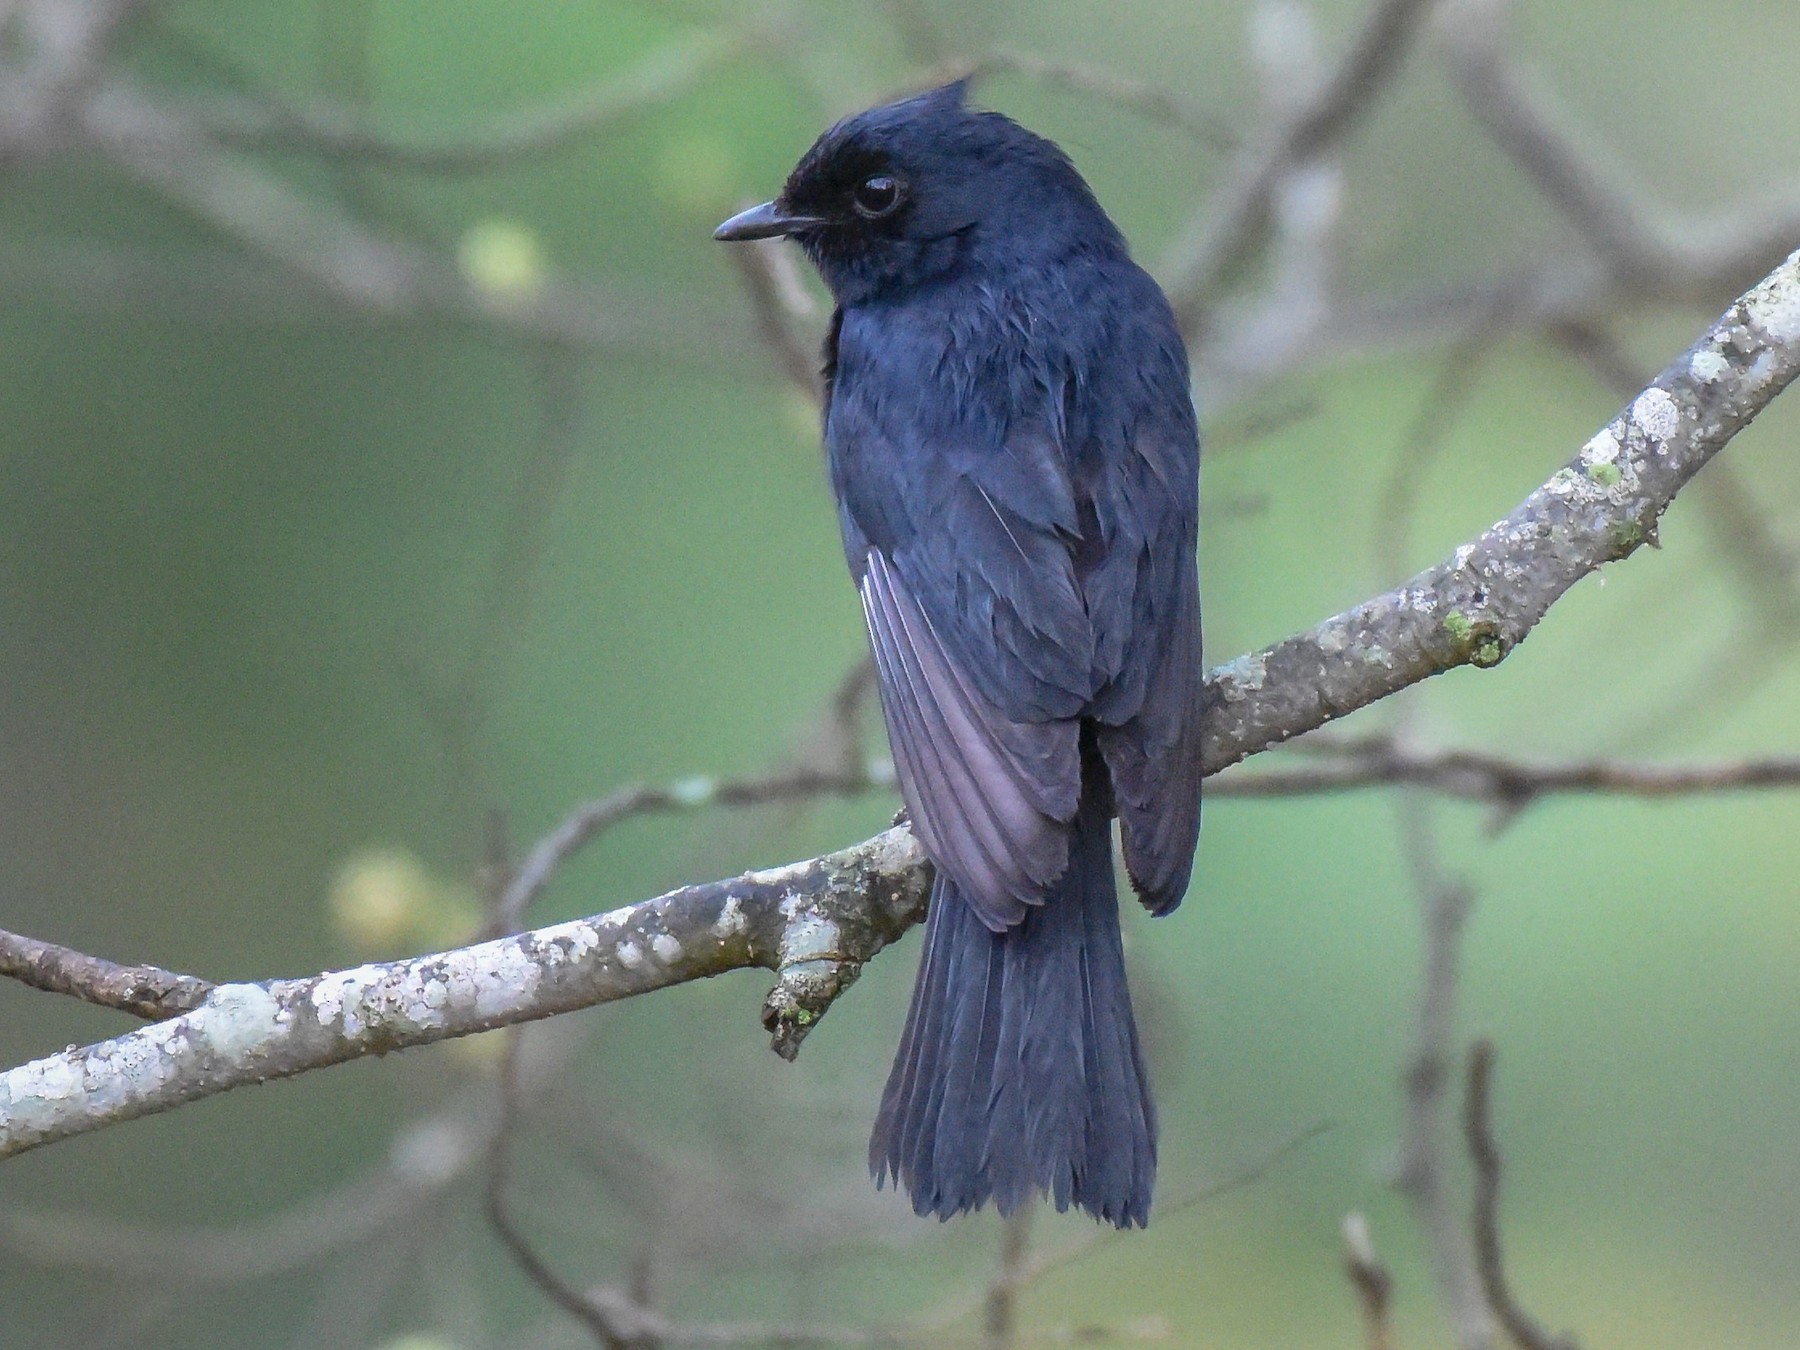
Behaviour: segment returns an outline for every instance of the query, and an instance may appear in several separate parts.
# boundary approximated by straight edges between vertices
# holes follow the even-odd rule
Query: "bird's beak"
[[[713,236],[715,240],[731,242],[749,241],[786,236],[824,222],[815,217],[787,213],[775,200],[752,207],[730,218],[715,229]]]

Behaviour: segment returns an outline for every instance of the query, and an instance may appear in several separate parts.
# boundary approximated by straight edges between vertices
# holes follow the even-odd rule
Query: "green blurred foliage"
[[[886,6],[813,2],[789,9],[781,36],[663,109],[550,156],[456,176],[334,165],[271,150],[267,166],[457,260],[476,286],[505,295],[595,278],[621,323],[616,341],[555,352],[463,322],[75,299],[55,287],[11,288],[0,321],[0,924],[109,955],[230,979],[305,973],[466,928],[489,807],[525,842],[576,802],[625,781],[755,771],[792,748],[863,647],[810,424],[755,344],[737,281],[707,232],[736,203],[769,193],[823,122],[918,77],[923,62]],[[1800,932],[1794,797],[1744,796],[1685,802],[1547,801],[1496,835],[1476,808],[1441,809],[1447,859],[1481,891],[1467,947],[1464,1028],[1496,1035],[1511,1271],[1531,1305],[1593,1346],[1794,1346],[1800,1321]],[[1213,805],[1192,897],[1175,919],[1127,927],[1164,1110],[1164,1219],[1067,1267],[1026,1299],[1034,1327],[1166,1317],[1178,1344],[1255,1347],[1359,1343],[1336,1238],[1343,1213],[1362,1208],[1397,1275],[1401,1342],[1447,1344],[1416,1235],[1385,1181],[1416,989],[1419,928],[1387,797]],[[521,1204],[563,1270],[614,1276],[641,1217],[565,1122],[602,1121],[681,1160],[663,1186],[719,1199],[711,1240],[668,1237],[664,1297],[678,1315],[856,1322],[913,1317],[969,1292],[993,1261],[991,1217],[939,1227],[865,1194],[861,1145],[910,986],[911,945],[876,964],[790,1069],[766,1052],[748,974],[572,1019],[592,1035],[530,1144]],[[1415,695],[1422,733],[1523,754],[1750,754],[1800,745],[1800,681],[1786,647],[1740,695],[1723,696],[1769,635],[1691,501],[1667,517],[1663,547],[1581,585],[1497,672],[1460,672]],[[132,35],[130,64],[158,88],[215,88],[223,73],[296,99],[365,97],[376,120],[468,128],[695,40],[689,5],[175,1]],[[486,1233],[470,1186],[406,1231],[282,1275],[227,1285],[95,1275],[0,1245],[0,1341],[29,1346],[490,1346],[547,1312]],[[1788,0],[1535,0],[1520,37],[1569,107],[1660,201],[1694,208],[1791,189],[1800,134],[1800,20]],[[484,1057],[437,1049],[229,1096],[20,1158],[0,1171],[0,1211],[77,1213],[163,1228],[261,1222],[381,1163],[403,1123],[464,1088]],[[1278,638],[1391,582],[1376,551],[1382,485],[1444,355],[1374,354],[1284,382],[1261,400],[1305,400],[1310,415],[1208,460],[1203,558],[1210,651],[1220,659]],[[1568,245],[1566,228],[1471,125],[1432,63],[1421,59],[1346,152],[1348,268],[1354,287],[1397,291]],[[1425,473],[1407,564],[1424,563],[1507,511],[1612,413],[1615,399],[1569,356],[1521,341],[1501,347]],[[987,3],[921,9],[950,53],[1002,45],[1132,73],[1245,124],[1244,3]],[[549,920],[838,845],[886,822],[891,800],[630,826],[567,870],[533,916]],[[982,96],[1064,142],[1147,259],[1156,258],[1227,164],[1220,151],[1096,101],[1003,75]],[[179,260],[218,256],[216,233],[94,159],[12,164],[0,184],[0,254],[68,239]],[[572,398],[578,430],[534,560],[494,621],[484,617],[521,488],[543,456],[546,387]],[[1795,410],[1778,407],[1728,452],[1779,532],[1800,539]],[[116,1017],[0,986],[0,1051],[8,1063],[121,1029]],[[1254,1184],[1177,1212],[1177,1202],[1321,1120],[1335,1126]],[[1620,330],[1636,358],[1660,366],[1710,315],[1639,312]],[[446,738],[441,706],[471,668],[482,716]],[[1315,6],[1333,47],[1363,7],[1335,0]],[[1045,1220],[1043,1242],[1074,1240],[1080,1223]]]

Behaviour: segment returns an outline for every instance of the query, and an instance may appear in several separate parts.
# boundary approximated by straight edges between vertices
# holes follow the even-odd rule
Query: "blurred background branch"
[[[462,945],[599,893],[612,902],[868,834],[891,812],[890,772],[868,745],[866,669],[843,596],[814,462],[821,299],[780,250],[710,257],[705,231],[736,202],[771,191],[809,134],[852,107],[958,73],[1067,144],[1167,284],[1186,322],[1210,450],[1206,568],[1212,651],[1250,651],[1319,612],[1341,619],[1224,668],[1213,767],[1381,699],[1387,730],[1320,733],[1218,778],[1198,889],[1262,904],[1200,905],[1133,951],[1178,1179],[1215,1137],[1256,1146],[1347,1107],[1346,1143],[1258,1174],[1258,1194],[1166,1205],[1121,1282],[1110,1243],[1057,1243],[1055,1222],[920,1230],[864,1194],[854,1153],[904,991],[882,962],[799,1076],[774,1075],[702,988],[534,1030],[515,1081],[489,1037],[308,1084],[277,1127],[257,1097],[9,1164],[0,1243],[34,1276],[0,1285],[33,1343],[104,1346],[140,1339],[443,1350],[583,1344],[1008,1344],[1207,1335],[1221,1344],[1310,1344],[1346,1334],[1328,1232],[1337,1223],[1369,1346],[1432,1341],[1422,1314],[1390,1296],[1433,1267],[1460,1344],[1560,1345],[1514,1306],[1498,1260],[1498,1153],[1472,1076],[1463,1175],[1445,1122],[1463,1004],[1499,1013],[1527,1103],[1511,1191],[1516,1261],[1595,1340],[1681,1345],[1730,1321],[1746,1345],[1782,1345],[1794,1320],[1768,1206],[1793,1150],[1777,1073],[1795,1007],[1756,975],[1783,950],[1782,908],[1800,569],[1789,417],[1698,473],[1666,559],[1577,591],[1504,679],[1384,697],[1439,668],[1503,656],[1571,580],[1635,548],[1748,407],[1725,391],[1787,378],[1732,329],[1656,384],[1676,409],[1638,397],[1665,356],[1800,241],[1800,186],[1782,21],[1595,0],[1553,9],[1498,0],[1266,0],[1112,13],[903,2],[732,6],[628,0],[586,13],[504,7],[418,24],[364,0],[230,11],[191,0],[14,0],[0,6],[0,356],[19,408],[0,444],[0,765],[9,926],[70,944],[0,934],[0,972],[101,1007],[0,993],[9,1060],[191,1010],[214,985],[173,971],[294,970]],[[1622,399],[1627,413],[1485,541],[1358,610],[1343,609],[1476,532]],[[1407,1061],[1396,1176],[1422,1223],[1422,1256],[1379,1190],[1393,1060]],[[574,1322],[532,1311],[554,1289],[494,1239],[488,1192],[573,1299]],[[1671,830],[1626,823],[1629,799],[1696,798]],[[789,1049],[831,999],[785,984]],[[1406,975],[1408,889],[1425,928],[1416,977]],[[216,1196],[194,1195],[197,1148],[219,1152]],[[1702,1128],[1732,1140],[1668,1159],[1669,1140]],[[563,822],[515,860],[512,822]],[[1658,1262],[1684,1270],[1681,1308],[1659,1295]],[[155,954],[159,966],[115,967],[81,950]],[[1355,795],[1399,790],[1391,828]],[[1672,1078],[1717,1108],[1687,1124]],[[1794,321],[1779,295],[1760,308],[1766,337]],[[907,1315],[929,1286],[952,1320]],[[336,873],[315,914],[292,896]],[[1613,1106],[1583,1102],[1603,1064]],[[1293,800],[1251,819],[1234,798]],[[592,782],[655,782],[588,800]],[[1278,1212],[1308,1239],[1265,1236]]]

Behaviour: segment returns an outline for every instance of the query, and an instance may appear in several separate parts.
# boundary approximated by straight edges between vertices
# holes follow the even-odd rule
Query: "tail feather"
[[[906,1158],[908,1168],[916,1166],[920,1123],[936,1114],[928,1099],[934,1084],[940,1081],[938,1062],[944,1047],[942,1039],[926,1035],[931,1020],[925,1010],[941,1004],[947,996],[950,973],[948,960],[928,960],[920,967],[902,1040],[875,1128],[889,1135],[898,1170],[898,1159]]]
[[[1126,984],[1108,817],[1101,799],[1085,800],[1074,826],[1068,870],[1052,892],[1015,927],[997,934],[986,927],[952,881],[940,872],[933,894],[922,961],[907,1022],[871,1140],[870,1164],[879,1184],[891,1179],[910,1194],[916,1211],[945,1218],[992,1201],[1003,1215],[1043,1193],[1062,1211],[1072,1205],[1122,1228],[1147,1223],[1155,1166],[1155,1118]]]
[[[1110,978],[1110,971],[1123,971],[1123,952],[1117,920],[1097,922],[1090,911],[1084,951],[1084,979],[1088,980],[1086,1062],[1100,1110],[1090,1117],[1084,1144],[1089,1193],[1101,1198],[1142,1193],[1147,1197],[1153,1180],[1156,1148],[1156,1117],[1125,980]],[[1147,1202],[1139,1223],[1147,1216]]]
[[[954,1158],[983,1155],[988,1145],[983,1114],[955,1108],[958,1102],[988,1102],[996,1092],[995,1069],[997,1050],[1004,1032],[1004,965],[994,944],[958,943],[951,948],[950,998],[957,998],[965,1010],[963,1034],[947,1038],[949,1053],[929,1118],[917,1123],[922,1146],[913,1153],[917,1163],[915,1175],[935,1176],[952,1167]],[[987,1199],[990,1191],[984,1187],[971,1201],[978,1205]],[[927,1034],[936,1026],[928,1019]]]

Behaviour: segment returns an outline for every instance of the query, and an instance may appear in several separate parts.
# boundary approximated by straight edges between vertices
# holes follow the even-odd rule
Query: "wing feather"
[[[1098,742],[1111,776],[1116,810],[1121,823],[1122,854],[1135,891],[1152,914],[1163,915],[1178,906],[1187,889],[1200,826],[1201,788],[1202,662],[1198,583],[1192,562],[1187,564],[1178,584],[1177,602],[1167,621],[1166,639],[1148,676],[1144,697],[1135,716],[1120,725],[1098,727]]]
[[[1079,795],[1078,725],[1075,721],[1015,722],[1002,715],[957,669],[925,612],[879,548],[868,551],[860,587],[896,769],[915,830],[936,864],[950,875],[987,927],[998,932],[1022,920],[1027,905],[1040,903],[1067,866],[1068,829]]]

